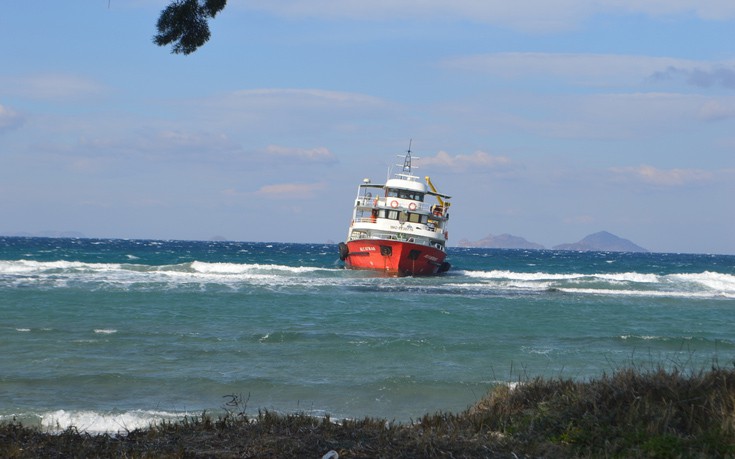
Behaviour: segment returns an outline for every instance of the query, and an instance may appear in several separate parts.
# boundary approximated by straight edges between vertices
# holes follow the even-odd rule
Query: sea
[[[157,422],[233,412],[255,415],[261,410],[355,419],[369,417],[404,423],[438,412],[462,412],[500,385],[521,383],[537,377],[588,380],[626,368],[699,371],[735,363],[735,255],[450,248],[447,256],[453,267],[447,274],[429,278],[385,277],[373,272],[346,270],[340,261],[336,244],[321,244],[0,237],[0,422],[15,420],[54,432],[73,427],[81,431],[125,433]]]

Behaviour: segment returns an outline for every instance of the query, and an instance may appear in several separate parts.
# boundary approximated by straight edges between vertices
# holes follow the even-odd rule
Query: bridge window
[[[402,199],[408,199],[423,202],[424,200],[424,193],[418,192],[419,191],[405,190],[392,189],[388,188],[390,189],[386,189],[386,197],[394,197]]]

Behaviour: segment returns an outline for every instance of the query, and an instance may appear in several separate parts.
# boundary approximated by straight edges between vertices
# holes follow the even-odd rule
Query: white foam
[[[515,280],[538,281],[563,280],[598,279],[612,281],[628,282],[647,283],[655,283],[660,281],[659,275],[632,272],[620,273],[609,273],[593,274],[571,273],[556,274],[541,272],[525,273],[502,270],[493,270],[491,271],[464,271],[463,273],[469,277],[491,279],[504,279]]]
[[[194,261],[191,265],[192,270],[198,273],[211,274],[244,274],[252,271],[259,265],[227,263],[213,263]]]
[[[112,334],[117,333],[117,330],[115,329],[96,329],[95,328],[94,333],[99,334]]]
[[[101,263],[86,263],[75,261],[64,261],[66,260],[42,262],[31,260],[20,260],[10,261],[4,260],[0,262],[0,274],[34,274],[55,271],[57,272],[81,270],[102,271],[119,270],[121,265],[117,264]]]
[[[635,335],[623,335],[619,337],[623,340],[634,339],[639,339],[648,341],[651,340],[658,340],[662,339],[661,337],[657,336],[645,335],[641,336]]]
[[[710,290],[718,292],[722,295],[727,297],[731,297],[735,296],[735,275],[726,274],[706,271],[701,273],[675,274],[668,276],[672,279],[683,282],[697,284],[705,287]]]
[[[632,272],[625,273],[597,274],[594,276],[600,279],[621,282],[644,283],[656,283],[660,282],[660,277],[655,274],[648,274]]]
[[[567,274],[554,274],[541,272],[529,273],[523,273],[504,270],[494,270],[490,271],[463,271],[462,273],[469,277],[491,279],[530,280],[528,281],[543,280],[564,280],[588,277],[588,275],[575,273]]]
[[[711,298],[719,295],[708,292],[657,291],[653,290],[623,290],[605,289],[583,288],[558,288],[559,291],[569,293],[580,293],[596,295],[627,296],[646,297],[668,297],[691,298]]]
[[[143,429],[162,422],[183,419],[187,413],[175,413],[160,411],[139,410],[117,413],[103,413],[92,411],[74,411],[58,410],[40,415],[42,428],[53,433],[61,432],[71,427],[75,428],[82,432],[93,434],[110,433],[125,433],[137,429]]]
[[[197,261],[162,266],[141,264],[89,263],[63,260],[44,262],[29,260],[0,261],[0,283],[16,287],[30,284],[62,288],[71,285],[88,284],[95,288],[177,288],[184,285],[202,288],[209,284],[226,286],[235,289],[247,284],[270,287],[293,286],[324,286],[352,284],[372,281],[360,276],[349,274],[337,267],[315,267],[274,264],[209,262]],[[591,273],[577,273],[519,272],[507,270],[457,270],[447,277],[446,284],[458,289],[470,291],[502,290],[539,292],[548,290],[599,295],[662,296],[702,298],[724,297],[735,298],[735,275],[712,272],[672,274],[667,275],[635,272]],[[419,280],[386,280],[381,282],[420,282]]]
[[[584,274],[580,273],[570,273],[558,274],[541,272],[525,273],[502,270],[493,270],[489,271],[463,271],[462,274],[469,278],[481,280],[487,288],[498,288],[540,290],[551,289],[571,293],[580,293],[602,295],[615,295],[673,297],[710,298],[720,297],[729,298],[735,297],[735,276],[716,272],[673,274],[665,275],[633,272]]]
[[[305,267],[295,267],[283,265],[269,264],[246,264],[224,263],[213,263],[196,261],[191,263],[191,267],[195,272],[209,274],[245,274],[255,272],[267,272],[280,271],[288,273],[309,273],[317,271],[325,271],[325,268]]]
[[[63,288],[73,283],[110,285],[119,288],[129,288],[134,285],[145,289],[153,283],[174,288],[181,285],[208,283],[235,286],[245,283],[260,285],[268,285],[293,284],[297,282],[313,285],[323,279],[329,284],[333,283],[332,275],[325,278],[313,273],[335,273],[338,268],[327,268],[265,264],[194,262],[160,266],[136,264],[89,263],[69,261],[58,261],[42,262],[30,260],[18,260],[14,261],[0,261],[0,282],[15,286],[31,284]]]

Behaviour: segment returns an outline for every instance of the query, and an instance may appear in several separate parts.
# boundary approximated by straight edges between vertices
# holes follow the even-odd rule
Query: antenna
[[[411,151],[412,139],[410,139],[409,143],[409,147],[407,151],[406,155],[404,159],[403,170],[404,174],[405,173],[411,174]]]

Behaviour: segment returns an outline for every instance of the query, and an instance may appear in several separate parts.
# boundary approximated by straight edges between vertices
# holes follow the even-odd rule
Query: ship
[[[339,256],[347,269],[373,270],[391,276],[429,276],[447,272],[451,266],[446,260],[447,255],[446,248],[448,237],[447,227],[449,219],[450,196],[439,193],[429,177],[425,176],[423,180],[412,173],[412,153],[410,145],[397,172],[383,184],[374,184],[368,177],[359,185],[346,240],[338,244]]]

